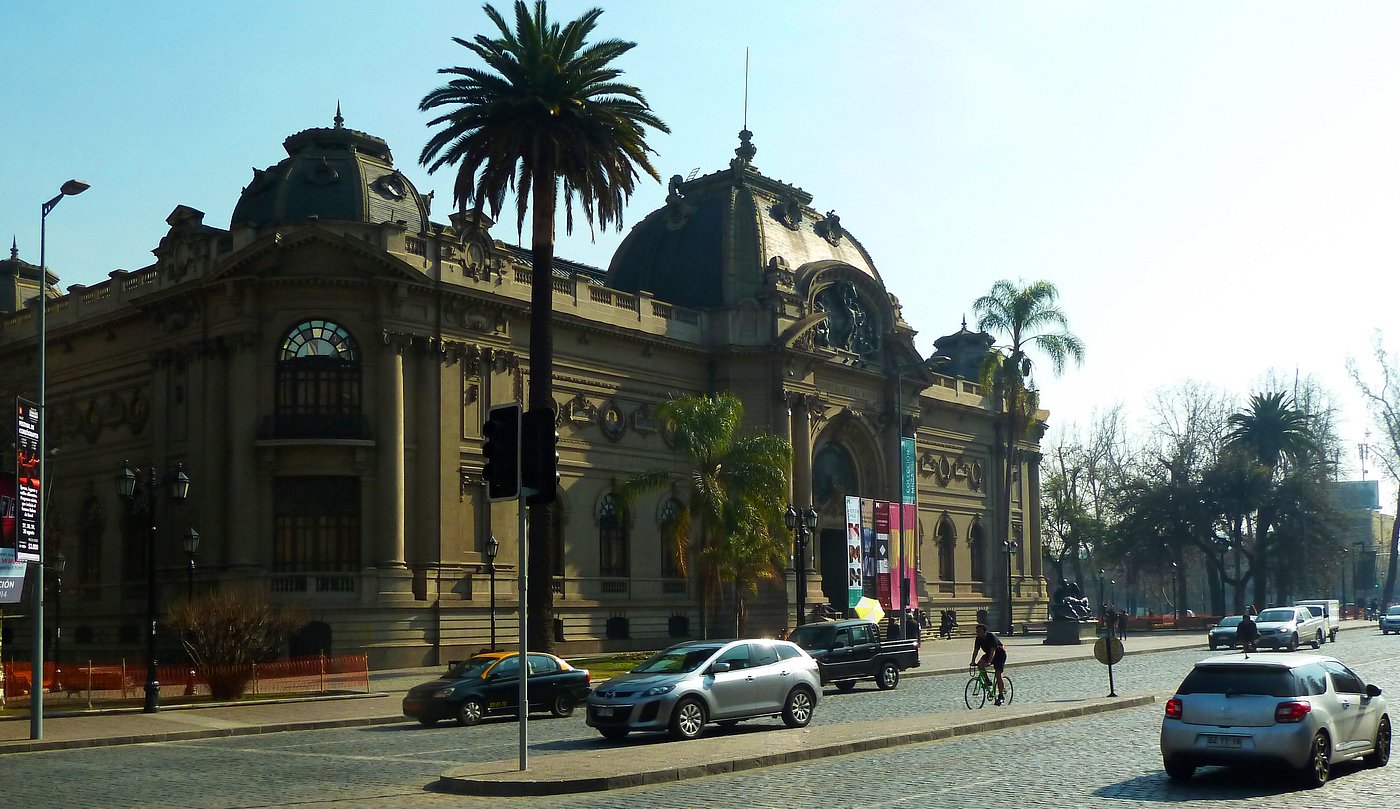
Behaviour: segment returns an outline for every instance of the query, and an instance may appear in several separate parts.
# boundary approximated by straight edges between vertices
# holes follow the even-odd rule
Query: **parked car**
[[[1234,655],[1211,658],[1198,662],[1167,702],[1160,735],[1160,748],[1166,773],[1173,779],[1186,780],[1202,765],[1254,765],[1280,762],[1296,769],[1308,786],[1321,786],[1328,778],[1333,764],[1360,756],[1376,768],[1389,762],[1392,726],[1380,687],[1366,684],[1360,676],[1337,659],[1320,655],[1298,654],[1244,657]]]
[[[1379,627],[1384,635],[1393,632],[1400,633],[1400,605],[1389,607],[1378,619]]]
[[[1210,629],[1208,633],[1208,645],[1211,651],[1223,646],[1233,649],[1236,645],[1236,630],[1242,619],[1242,616],[1235,615],[1222,617],[1218,624]]]
[[[675,645],[649,658],[628,673],[600,684],[588,698],[586,721],[608,739],[620,739],[633,731],[668,731],[676,739],[693,739],[701,735],[707,722],[729,727],[745,719],[779,716],[790,729],[807,726],[821,697],[820,676],[816,662],[796,644],[778,640],[747,639],[724,641],[693,641]]]
[[[515,652],[490,652],[453,663],[441,678],[411,688],[402,703],[402,713],[428,727],[451,717],[464,726],[477,725],[490,714],[517,714],[519,705],[519,654]],[[575,668],[563,660],[550,654],[528,652],[528,712],[548,711],[557,717],[568,717],[586,700],[590,690],[590,674],[588,670]]]
[[[1340,600],[1313,599],[1296,601],[1294,606],[1303,606],[1308,608],[1313,614],[1322,618],[1324,626],[1325,638],[1327,642],[1335,642],[1339,631],[1342,614]]]
[[[1260,649],[1271,648],[1296,651],[1301,643],[1310,643],[1316,649],[1320,648],[1324,637],[1324,626],[1321,617],[1313,615],[1306,607],[1290,607],[1265,608],[1256,618],[1258,633],[1256,647]]]
[[[919,666],[919,640],[915,638],[882,641],[879,626],[871,621],[860,619],[806,624],[795,629],[788,635],[788,640],[802,647],[819,664],[822,684],[834,683],[842,692],[851,690],[859,679],[873,679],[880,689],[889,690],[898,686],[902,670]]]

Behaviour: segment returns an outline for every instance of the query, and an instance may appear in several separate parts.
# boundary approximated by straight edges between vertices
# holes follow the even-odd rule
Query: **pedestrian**
[[[1127,610],[1120,610],[1117,615],[1118,629],[1118,636],[1121,640],[1126,637],[1128,629]]]
[[[1246,655],[1255,651],[1255,643],[1258,631],[1256,623],[1254,619],[1255,611],[1253,606],[1248,606],[1236,630],[1236,638],[1241,645]]]
[[[1377,617],[1378,607],[1378,601],[1373,597],[1369,602],[1369,608],[1370,614],[1367,618],[1374,619]]]

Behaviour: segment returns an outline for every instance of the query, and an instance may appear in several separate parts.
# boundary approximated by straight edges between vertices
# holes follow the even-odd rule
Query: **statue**
[[[1053,592],[1050,613],[1051,621],[1083,621],[1092,619],[1092,608],[1077,583],[1061,579],[1061,583]]]

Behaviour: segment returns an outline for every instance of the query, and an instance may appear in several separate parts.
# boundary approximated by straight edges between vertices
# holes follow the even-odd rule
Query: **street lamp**
[[[796,581],[795,585],[796,599],[796,625],[801,626],[805,620],[806,562],[806,552],[809,532],[814,534],[818,523],[818,515],[815,508],[809,507],[803,515],[790,503],[784,515],[785,525],[794,532],[794,550]]]
[[[1014,634],[1014,624],[1012,612],[1012,559],[1015,553],[1019,551],[1020,545],[1016,540],[1004,540],[1003,544],[1006,555],[1006,634],[1009,636]]]
[[[1105,598],[1105,582],[1106,572],[1104,569],[1100,569],[1097,574],[1099,589],[1099,611],[1105,620],[1107,620],[1107,609],[1106,611],[1107,602]]]
[[[495,579],[496,571],[495,560],[499,551],[499,541],[492,534],[487,540],[485,550],[487,560],[490,583],[490,647],[493,652],[496,648],[496,596]]]
[[[46,221],[49,214],[65,196],[76,196],[90,187],[86,182],[71,178],[61,186],[60,193],[41,205],[41,235],[38,280],[37,335],[38,392],[37,473],[40,485],[44,485],[46,416],[46,302],[48,287],[46,261]],[[32,598],[33,626],[32,632],[33,644],[31,683],[42,683],[43,665],[43,590],[41,578]],[[42,739],[42,720],[43,716],[42,687],[31,688],[31,739]],[[35,534],[38,556],[41,561],[44,555],[45,496],[40,496],[37,503]]]
[[[187,601],[192,601],[193,597],[195,566],[195,561],[201,539],[199,533],[191,526],[185,533],[182,542],[187,559]]]
[[[1179,603],[1180,597],[1178,575],[1178,563],[1174,560],[1170,562],[1172,570],[1171,575],[1172,581],[1173,601],[1172,605],[1173,619],[1173,626],[1176,626],[1180,617],[1180,607]]]
[[[1347,599],[1346,588],[1347,570],[1349,558],[1349,548],[1344,546],[1340,550],[1343,555],[1342,566],[1342,587],[1341,604],[1343,617],[1346,617],[1347,607]]]
[[[152,713],[159,711],[159,688],[156,653],[157,644],[156,536],[157,532],[156,491],[161,482],[154,465],[145,469],[144,491],[138,492],[138,472],[133,470],[126,461],[117,474],[118,493],[135,508],[138,503],[137,494],[144,494],[144,508],[149,524],[146,552],[147,558],[147,620],[149,626],[147,644],[147,677],[143,712]],[[166,476],[164,481],[169,487],[169,494],[173,500],[182,502],[187,498],[191,479],[180,463],[174,472]]]
[[[55,628],[53,661],[55,665],[55,688],[61,687],[61,647],[62,615],[61,603],[62,587],[62,576],[66,568],[66,558],[61,551],[56,551],[50,564],[50,568],[54,574],[55,594]]]

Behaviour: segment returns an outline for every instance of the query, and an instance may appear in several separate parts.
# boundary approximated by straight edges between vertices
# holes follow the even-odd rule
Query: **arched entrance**
[[[848,580],[846,533],[844,518],[836,519],[835,514],[844,514],[845,497],[858,495],[860,488],[860,480],[855,459],[842,444],[830,442],[821,447],[813,456],[812,483],[813,502],[819,512],[825,515],[817,542],[820,552],[820,567],[822,592],[827,602],[843,608],[846,604]]]

